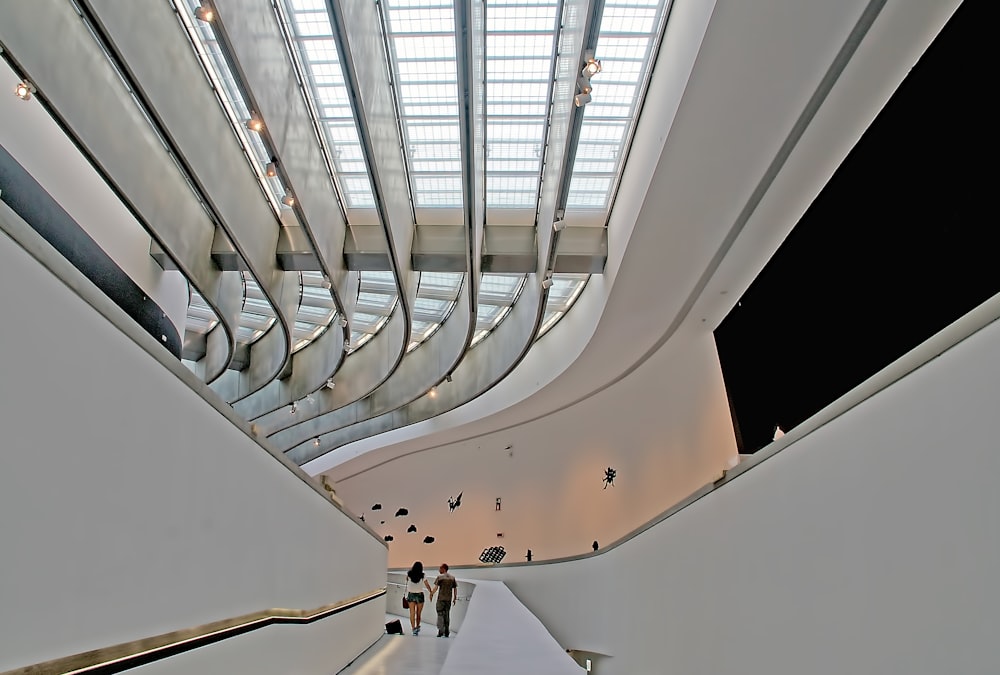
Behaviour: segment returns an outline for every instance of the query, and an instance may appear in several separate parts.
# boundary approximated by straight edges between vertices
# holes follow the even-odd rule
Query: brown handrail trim
[[[272,624],[305,624],[317,621],[353,608],[386,595],[386,586],[367,593],[309,610],[274,608],[208,623],[198,626],[119,644],[6,671],[0,675],[68,675],[82,673],[101,675],[120,672],[262,628]]]

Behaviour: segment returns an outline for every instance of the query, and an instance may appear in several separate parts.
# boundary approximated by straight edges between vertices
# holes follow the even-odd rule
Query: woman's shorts
[[[409,592],[407,598],[408,602],[422,604],[425,602],[424,597],[424,593],[422,592],[417,593]]]

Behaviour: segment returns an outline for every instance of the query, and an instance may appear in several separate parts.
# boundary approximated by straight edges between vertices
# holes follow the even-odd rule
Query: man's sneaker
[[[414,635],[418,635],[420,631],[420,627],[419,626],[415,628],[413,632]]]

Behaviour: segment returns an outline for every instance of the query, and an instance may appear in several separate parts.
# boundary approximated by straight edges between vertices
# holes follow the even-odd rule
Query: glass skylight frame
[[[487,0],[486,23],[486,85],[487,137],[486,186],[487,208],[535,210],[538,198],[553,83],[554,56],[558,38],[559,3],[554,1],[525,4],[524,0]]]
[[[582,110],[584,117],[570,182],[567,210],[609,211],[614,198],[648,84],[671,0],[605,0],[595,54],[603,68],[592,80],[592,99]]]
[[[410,184],[410,197],[415,211],[422,208],[460,208],[463,203],[458,87],[454,4],[441,0],[379,0],[383,21],[383,35],[388,53]]]
[[[454,309],[463,283],[466,277],[465,273],[449,272],[421,272],[413,314],[410,342],[407,347],[408,352],[417,348],[437,331],[448,318]]]
[[[374,195],[360,139],[351,105],[342,63],[325,0],[281,0],[273,3],[285,28],[286,46],[304,80],[310,112],[321,131],[324,153],[333,171],[332,179],[349,217],[350,210],[374,210]]]

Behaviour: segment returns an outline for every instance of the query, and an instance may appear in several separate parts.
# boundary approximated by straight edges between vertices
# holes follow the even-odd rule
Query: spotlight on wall
[[[295,197],[291,193],[287,193],[281,198],[281,203],[289,207],[293,207],[296,202]]]
[[[206,22],[210,22],[214,20],[215,16],[214,10],[209,6],[201,5],[194,10],[194,14],[197,19]]]
[[[264,129],[264,125],[261,119],[255,115],[246,121],[245,125],[248,130],[256,132],[260,132]]]
[[[278,175],[277,168],[277,163],[274,159],[266,164],[265,169],[265,175],[269,177],[275,177]]]
[[[36,90],[33,84],[27,80],[22,80],[15,86],[14,91],[15,95],[19,98],[26,101],[30,100],[33,94]]]
[[[574,102],[577,107],[582,107],[592,101],[592,95],[589,93],[579,93],[574,98]]]

